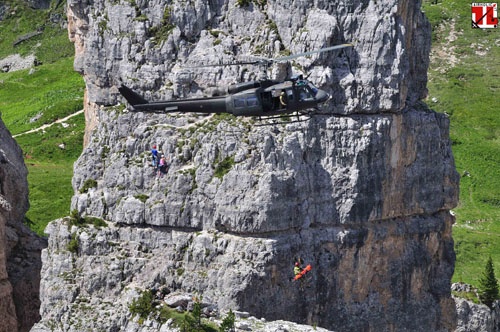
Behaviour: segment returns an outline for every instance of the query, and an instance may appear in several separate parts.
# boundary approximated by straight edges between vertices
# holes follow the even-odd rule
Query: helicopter
[[[250,116],[257,117],[261,120],[280,119],[285,115],[297,115],[297,121],[287,121],[282,123],[300,122],[309,120],[319,105],[325,103],[330,97],[327,92],[318,88],[301,75],[297,75],[283,81],[266,79],[262,80],[245,82],[229,86],[224,90],[216,90],[212,97],[188,99],[181,99],[166,101],[149,102],[125,85],[121,85],[118,89],[135,111],[161,113],[171,113],[175,112],[186,113],[227,113],[237,116]],[[255,57],[254,61],[204,65],[186,68],[196,68],[241,65],[261,65],[268,66],[273,63],[286,62],[292,59],[309,55],[352,46],[352,44],[342,44],[334,46],[311,51],[278,58]],[[308,118],[304,120],[299,120],[304,114]]]

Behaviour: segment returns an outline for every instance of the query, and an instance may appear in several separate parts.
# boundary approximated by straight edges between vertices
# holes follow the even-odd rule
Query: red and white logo
[[[472,28],[478,28],[482,29],[491,28],[497,28],[498,24],[498,17],[497,11],[498,7],[497,3],[472,3]]]

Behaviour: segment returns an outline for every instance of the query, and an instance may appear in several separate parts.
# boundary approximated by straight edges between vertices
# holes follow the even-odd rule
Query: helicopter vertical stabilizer
[[[143,104],[148,104],[148,101],[146,100],[141,96],[127,87],[123,85],[119,87],[119,91],[132,106]]]

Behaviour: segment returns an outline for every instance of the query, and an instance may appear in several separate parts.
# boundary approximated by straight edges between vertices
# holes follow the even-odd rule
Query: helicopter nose
[[[317,101],[321,103],[325,102],[329,99],[329,95],[324,91],[322,90],[318,90],[318,91],[315,98],[316,98]]]

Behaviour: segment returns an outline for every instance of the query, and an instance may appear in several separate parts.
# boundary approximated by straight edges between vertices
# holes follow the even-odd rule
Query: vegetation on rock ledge
[[[194,300],[192,313],[186,312],[180,312],[167,306],[163,302],[156,299],[150,288],[141,292],[138,298],[134,299],[129,306],[129,310],[133,317],[139,316],[138,324],[142,324],[147,319],[154,319],[161,324],[165,324],[171,318],[175,327],[180,327],[182,331],[188,332],[195,331],[216,332],[217,330],[210,322],[201,320],[201,304],[198,300]]]
[[[71,226],[84,227],[88,225],[92,225],[96,228],[98,229],[102,227],[107,227],[108,225],[103,219],[95,217],[89,216],[81,217],[78,212],[77,210],[72,210],[69,220],[68,226],[71,228]]]
[[[217,164],[216,169],[215,167],[214,177],[221,179],[225,176],[224,175],[228,173],[234,164],[235,163],[234,158],[235,157],[226,157],[226,158],[221,161],[221,162]]]
[[[82,187],[80,188],[79,192],[82,193],[87,193],[89,189],[98,187],[97,186],[97,181],[92,179],[87,179],[84,183]]]

